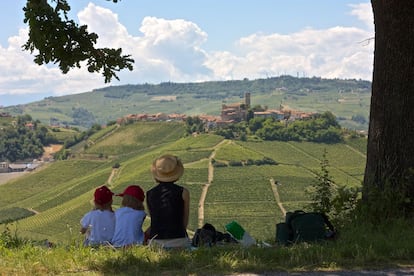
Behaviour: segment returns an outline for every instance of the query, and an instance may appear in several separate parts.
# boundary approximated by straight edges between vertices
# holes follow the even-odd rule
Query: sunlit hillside
[[[154,158],[163,153],[171,153],[181,157],[185,167],[185,173],[179,182],[191,191],[191,213],[189,231],[191,233],[205,222],[212,223],[219,230],[224,230],[224,226],[233,220],[237,221],[258,240],[274,240],[275,224],[283,219],[284,211],[304,208],[309,202],[309,195],[305,192],[315,178],[325,151],[330,165],[328,169],[337,185],[356,186],[361,185],[365,163],[365,138],[355,138],[343,144],[324,144],[289,142],[245,142],[226,140],[219,136],[208,134],[184,137],[184,124],[171,122],[155,123],[137,123],[105,130],[91,137],[87,142],[87,146],[78,147],[69,160],[52,162],[38,171],[34,171],[0,186],[0,220],[3,226],[8,222],[21,216],[26,217],[15,222],[7,224],[8,228],[15,229],[21,236],[42,240],[46,239],[63,243],[81,239],[79,232],[79,221],[83,214],[92,208],[93,191],[98,186],[106,184],[117,194],[130,184],[140,184],[146,191],[154,185],[150,172],[150,166]],[[261,164],[261,160],[273,160],[276,164]],[[114,209],[119,207],[120,199],[116,197],[114,201]],[[146,227],[150,221],[148,217],[145,222]]]

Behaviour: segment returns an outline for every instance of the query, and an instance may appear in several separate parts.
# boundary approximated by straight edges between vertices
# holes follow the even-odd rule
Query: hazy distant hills
[[[278,109],[282,105],[291,109],[313,112],[331,111],[336,115],[341,125],[347,128],[358,130],[367,130],[371,90],[371,82],[362,80],[325,79],[319,78],[297,78],[290,76],[281,76],[265,79],[249,80],[215,81],[196,83],[174,83],[148,84],[113,86],[107,88],[97,89],[90,92],[57,97],[47,97],[42,100],[26,104],[0,108],[0,112],[7,112],[13,115],[29,114],[34,119],[48,124],[51,123],[82,128],[87,128],[96,123],[103,124],[115,120],[128,114],[144,113],[153,114],[161,112],[169,114],[176,113],[191,115],[207,114],[212,115],[220,115],[222,103],[233,103],[242,102],[245,92],[251,92],[251,106],[259,105],[274,109]]]

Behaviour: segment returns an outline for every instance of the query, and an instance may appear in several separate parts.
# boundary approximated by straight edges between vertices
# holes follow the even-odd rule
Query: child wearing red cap
[[[116,195],[123,197],[121,207],[115,211],[115,216],[116,220],[114,236],[113,235],[112,243],[114,247],[124,247],[134,245],[142,245],[144,240],[144,235],[142,227],[146,214],[143,202],[145,197],[144,192],[138,185],[131,185],[126,188],[123,193]]]
[[[84,244],[88,246],[96,246],[108,244],[111,242],[114,233],[115,227],[115,215],[112,209],[112,200],[113,192],[106,186],[101,186],[95,190],[94,195],[94,200],[95,208],[91,211],[85,214],[81,220],[81,227],[80,231],[82,234],[86,234],[86,236]]]

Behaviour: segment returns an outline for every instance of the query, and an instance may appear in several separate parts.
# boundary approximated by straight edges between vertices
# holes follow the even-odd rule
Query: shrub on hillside
[[[228,164],[230,166],[243,166],[243,163],[240,161],[234,160],[230,160]]]
[[[254,165],[254,160],[250,159],[247,159],[245,163],[246,166],[249,166]]]
[[[255,160],[254,159],[254,164],[258,166],[265,165],[277,165],[278,163],[274,160],[268,157],[264,157],[263,159]]]
[[[227,167],[228,165],[224,162],[219,161],[215,161],[214,164],[212,161],[212,165],[215,167]]]

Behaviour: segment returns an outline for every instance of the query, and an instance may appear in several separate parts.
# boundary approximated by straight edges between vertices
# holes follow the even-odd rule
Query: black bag
[[[234,239],[231,235],[227,233],[223,233],[219,231],[216,231],[215,227],[211,224],[209,223],[205,223],[202,228],[197,229],[192,239],[192,246],[196,247],[205,246],[211,247],[212,246],[218,244],[235,243],[239,242],[238,241]]]
[[[276,242],[283,245],[287,245],[299,242],[314,242],[333,238],[336,232],[332,224],[325,214],[316,212],[306,212],[299,210],[292,212],[288,212],[284,223],[278,223],[276,226]]]
[[[216,231],[215,227],[209,223],[205,223],[202,228],[197,229],[192,239],[192,246],[196,247],[203,246],[211,246],[215,244],[217,240]]]

